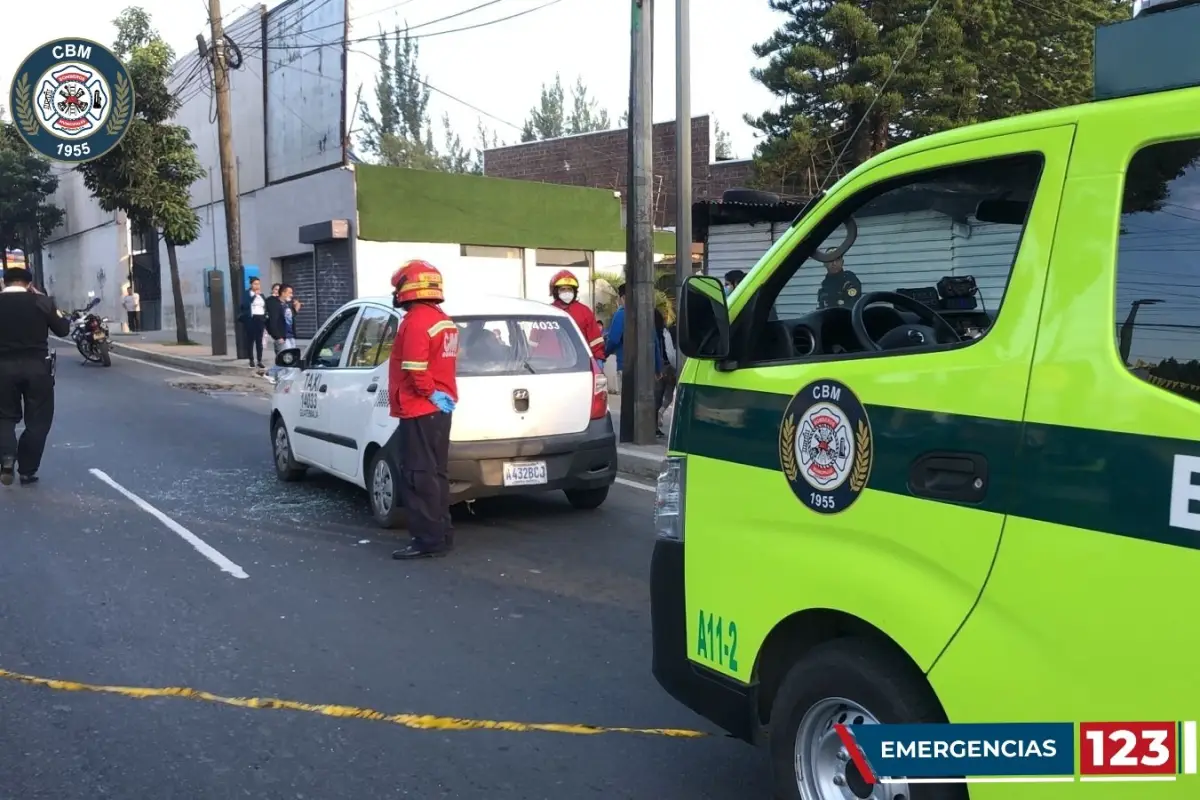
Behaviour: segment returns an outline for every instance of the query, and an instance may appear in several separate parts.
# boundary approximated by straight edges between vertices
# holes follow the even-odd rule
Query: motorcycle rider
[[[0,293],[0,484],[7,486],[13,484],[14,472],[19,472],[21,485],[35,483],[54,415],[54,373],[48,340],[50,332],[62,338],[69,333],[70,322],[58,312],[53,301],[39,292],[33,285],[33,274],[26,268],[9,268],[3,272],[4,289]],[[15,428],[23,418],[25,429],[18,442]]]
[[[458,326],[439,308],[444,299],[442,275],[429,261],[409,261],[393,274],[393,306],[405,310],[389,359],[389,399],[391,416],[399,418],[398,428],[387,444],[400,471],[400,496],[407,515],[411,539],[408,546],[393,553],[393,559],[404,560],[443,556],[453,548],[448,461],[452,415],[457,401],[456,371],[459,334]]]
[[[555,274],[550,281],[551,304],[557,308],[564,310],[575,322],[583,334],[589,349],[599,368],[603,371],[603,362],[606,356],[603,331],[592,310],[578,300],[579,281],[573,273],[564,269]],[[530,340],[538,349],[559,347],[558,336],[542,334],[551,333],[536,329]]]

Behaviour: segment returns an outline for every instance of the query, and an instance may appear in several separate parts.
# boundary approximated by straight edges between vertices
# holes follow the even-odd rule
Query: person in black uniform
[[[50,332],[60,337],[68,335],[71,323],[57,311],[53,301],[33,288],[33,276],[26,268],[12,268],[3,272],[4,289],[0,292],[0,484],[8,486],[13,483],[15,471],[19,473],[21,485],[35,483],[53,420],[54,408],[54,375],[48,340]],[[25,429],[18,442],[15,427],[24,418]]]
[[[844,261],[840,257],[826,264],[827,274],[823,279],[818,292],[818,308],[826,308],[838,306],[848,307],[853,305],[861,294],[862,290],[861,282],[853,272],[844,269]]]

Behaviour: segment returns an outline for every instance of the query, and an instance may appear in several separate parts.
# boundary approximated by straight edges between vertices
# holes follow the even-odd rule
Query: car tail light
[[[604,419],[608,412],[608,394],[607,377],[594,359],[591,363],[593,376],[593,393],[591,411],[591,420]]]

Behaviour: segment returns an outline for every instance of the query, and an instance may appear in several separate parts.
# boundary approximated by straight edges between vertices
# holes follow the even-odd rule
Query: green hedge
[[[367,165],[356,166],[360,239],[372,241],[428,242],[540,248],[625,251],[625,232],[621,225],[621,202],[608,190],[460,174]],[[655,252],[674,254],[675,245],[673,233],[655,233]]]

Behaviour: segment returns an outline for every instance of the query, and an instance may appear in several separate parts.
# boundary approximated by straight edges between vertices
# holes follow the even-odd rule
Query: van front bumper
[[[497,496],[557,490],[595,489],[610,486],[617,476],[617,441],[610,414],[603,419],[593,420],[584,431],[572,434],[514,439],[470,442],[451,442],[449,456],[449,473],[452,503]],[[507,487],[503,483],[503,464],[516,461],[546,461],[547,482],[543,484]]]
[[[660,539],[656,542],[651,561],[650,587],[653,655],[652,672],[657,681],[673,698],[735,737],[752,744],[757,741],[760,727],[757,722],[757,695],[755,686],[746,686],[728,677],[702,667],[689,659],[684,571],[684,543]]]

